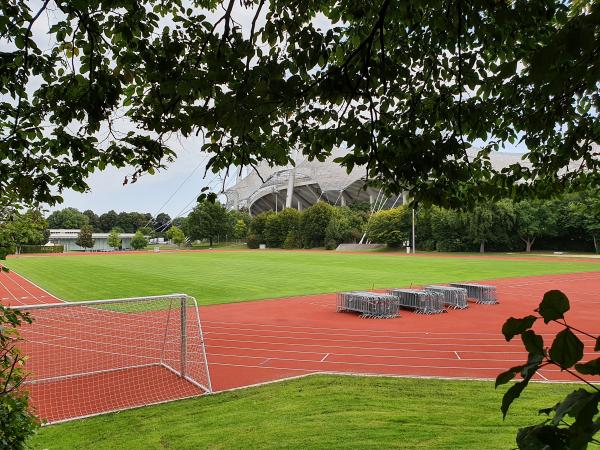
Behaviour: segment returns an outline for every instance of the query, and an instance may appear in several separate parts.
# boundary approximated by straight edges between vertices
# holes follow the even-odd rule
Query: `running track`
[[[525,354],[518,338],[507,344],[500,331],[503,322],[510,316],[520,317],[531,314],[546,290],[560,288],[571,298],[571,310],[567,316],[569,323],[594,335],[600,334],[600,271],[584,273],[489,281],[497,286],[500,305],[471,305],[468,310],[450,312],[442,315],[426,316],[404,312],[400,318],[384,320],[362,319],[355,315],[335,312],[335,295],[331,294],[201,307],[201,315],[214,391],[220,391],[320,372],[451,378],[494,379],[501,371],[524,362]],[[58,302],[59,300],[15,273],[0,273],[0,301],[13,305]],[[572,381],[571,375],[555,369],[543,369],[536,376],[537,381]],[[548,347],[552,334],[559,328],[538,324],[535,329],[546,337]],[[581,337],[589,351],[594,347],[591,338]]]

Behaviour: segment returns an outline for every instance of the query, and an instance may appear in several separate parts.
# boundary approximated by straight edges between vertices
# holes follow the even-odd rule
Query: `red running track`
[[[600,272],[584,273],[486,281],[497,286],[500,305],[472,305],[466,310],[453,310],[446,314],[426,316],[404,311],[401,318],[384,320],[364,319],[352,314],[335,312],[335,294],[259,301],[202,307],[201,314],[214,391],[231,389],[319,372],[453,378],[494,379],[498,373],[523,362],[526,356],[518,339],[507,344],[499,330],[509,316],[521,317],[531,313],[547,290],[559,288],[571,299],[571,310],[568,314],[569,323],[594,335],[600,334]],[[0,298],[13,304],[60,301],[13,273],[0,275]],[[540,381],[574,381],[569,374],[550,368],[541,370],[535,379]],[[551,337],[558,327],[536,324],[536,330],[547,338],[549,347]],[[591,338],[581,337],[588,350],[594,347]]]

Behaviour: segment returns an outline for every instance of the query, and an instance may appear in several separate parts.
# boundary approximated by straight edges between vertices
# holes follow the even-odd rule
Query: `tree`
[[[113,229],[109,234],[107,241],[107,242],[109,246],[114,248],[115,249],[120,249],[121,247],[122,242],[119,231],[117,229]]]
[[[558,217],[557,212],[548,202],[524,200],[514,204],[515,218],[515,227],[520,239],[526,244],[525,252],[531,252],[531,249],[536,239],[541,236],[551,236],[556,234],[556,229]]]
[[[135,250],[141,250],[148,246],[148,241],[144,235],[139,229],[135,234],[131,241],[131,247]]]
[[[171,225],[171,217],[166,213],[159,213],[154,220],[154,227],[158,233],[164,233],[168,231]]]
[[[88,209],[83,212],[84,215],[88,217],[88,224],[92,226],[92,229],[96,232],[100,232],[102,231],[101,222],[100,224],[99,216],[93,212],[94,211]]]
[[[233,225],[231,216],[227,214],[226,209],[219,203],[212,203],[208,201],[203,201],[198,204],[187,217],[185,231],[187,236],[192,240],[198,240],[207,239],[211,248],[214,240],[218,236],[226,237],[227,236],[231,237],[233,234]]]
[[[384,243],[391,247],[398,247],[403,245],[405,241],[409,241],[411,225],[410,220],[411,215],[409,209],[405,206],[401,206],[393,209],[379,211],[370,216],[367,226],[367,234],[370,240],[379,243]]]
[[[93,231],[91,225],[85,225],[81,227],[81,228],[76,241],[76,245],[85,249],[93,248],[95,242],[92,236]]]
[[[2,104],[0,155],[0,198],[11,192],[29,202],[60,202],[62,189],[87,190],[87,174],[108,166],[133,167],[125,182],[135,182],[143,173],[152,173],[175,155],[164,136],[176,132],[188,137],[203,131],[208,139],[202,150],[212,154],[208,167],[215,172],[231,166],[253,165],[260,160],[282,165],[292,161],[290,150],[300,148],[310,157],[323,158],[343,143],[350,152],[339,161],[349,169],[366,163],[368,177],[397,192],[409,185],[414,199],[462,206],[467,200],[533,193],[547,195],[574,185],[598,183],[600,160],[593,144],[598,142],[598,39],[600,7],[593,1],[532,0],[525,2],[454,2],[446,3],[377,1],[357,3],[326,0],[302,4],[256,0],[239,3],[232,0],[188,4],[178,1],[125,0],[115,3],[96,0],[66,3],[49,0],[32,10],[31,2],[3,2],[0,38],[5,55],[0,64],[5,80],[0,87],[2,95],[16,100]],[[528,152],[523,162],[496,173],[487,163],[487,153],[522,138]],[[114,133],[123,112],[132,124],[128,132]],[[485,141],[476,158],[465,154],[471,144]],[[34,33],[40,20],[49,20],[47,33]],[[314,17],[339,26],[315,27]],[[245,14],[253,18],[244,24],[234,19]]]
[[[233,231],[233,235],[235,239],[245,239],[248,233],[248,226],[243,220],[239,219],[235,223]]]
[[[0,444],[1,448],[18,450],[28,448],[26,442],[40,426],[40,422],[30,410],[28,392],[24,390],[22,385],[26,377],[26,372],[24,368],[25,357],[18,347],[21,338],[17,328],[24,323],[32,324],[32,319],[29,314],[0,305],[0,437]]]
[[[359,240],[362,236],[365,225],[365,216],[362,210],[354,210],[348,207],[336,207],[325,231],[325,236],[326,248],[331,249],[336,248],[339,244],[344,243],[355,242]]]
[[[303,211],[300,221],[300,234],[302,239],[302,243],[305,248],[320,247],[325,246],[325,232],[333,213],[334,208],[327,203],[320,201]]]
[[[99,216],[99,221],[102,232],[109,232],[113,229],[117,227],[118,215],[114,210],[111,210]],[[123,233],[125,231],[119,227]]]
[[[48,240],[48,224],[39,210],[33,209],[22,213],[15,212],[10,222],[6,224],[12,235],[18,251],[22,245],[44,245]]]
[[[479,251],[484,254],[486,243],[492,241],[507,241],[510,233],[514,225],[514,211],[510,202],[497,202],[495,203],[485,203],[479,204],[471,211],[467,214],[469,238],[476,244],[479,244]]]
[[[55,211],[48,216],[48,227],[52,229],[79,229],[89,224],[89,218],[85,215],[75,208],[68,207],[61,210]]]
[[[172,241],[172,242],[178,246],[180,246],[185,242],[186,238],[186,237],[183,231],[178,227],[174,225],[170,227],[166,233],[167,238]]]

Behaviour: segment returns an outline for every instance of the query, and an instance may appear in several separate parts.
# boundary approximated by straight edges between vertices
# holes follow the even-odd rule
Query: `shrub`
[[[28,438],[32,436],[40,425],[39,420],[30,412],[28,392],[22,389],[22,384],[26,376],[23,366],[24,357],[16,346],[21,339],[18,332],[18,328],[23,322],[32,323],[30,316],[0,305],[0,360],[0,448],[13,449],[17,450],[27,448],[25,444]]]
[[[409,238],[411,225],[410,213],[406,205],[391,209],[380,211],[374,214],[370,217],[367,225],[368,229],[368,235],[371,240],[378,243],[384,243],[391,247],[398,247],[404,244]]]
[[[140,250],[145,248],[148,244],[148,241],[144,236],[140,230],[138,230],[135,234],[131,241],[131,247],[136,250]]]
[[[302,237],[302,245],[307,248],[317,247],[321,247],[325,245],[325,235],[326,229],[333,214],[334,207],[324,202],[320,201],[308,208],[302,213],[300,221],[300,233]]]
[[[283,248],[288,249],[294,249],[301,248],[301,239],[299,235],[297,230],[290,230],[284,242],[283,247]]]
[[[246,244],[249,249],[258,249],[259,247],[260,241],[257,235],[251,234],[249,235],[248,235]]]

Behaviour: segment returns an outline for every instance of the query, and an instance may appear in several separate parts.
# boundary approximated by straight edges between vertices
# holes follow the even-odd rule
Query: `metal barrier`
[[[417,314],[434,314],[445,313],[446,311],[444,307],[444,296],[441,292],[413,289],[392,289],[387,291],[388,294],[395,296],[398,300],[401,307],[414,309]]]
[[[468,309],[467,290],[462,288],[447,286],[432,285],[424,287],[428,291],[441,293],[444,297],[444,304],[453,309]]]
[[[363,318],[394,318],[400,316],[400,306],[396,296],[363,291],[355,291],[353,292],[342,292],[337,294],[337,311],[340,312],[348,311],[360,313]]]
[[[496,293],[496,286],[478,284],[472,283],[450,283],[450,287],[451,286],[459,288],[466,289],[468,298],[473,299],[476,303],[481,304],[498,304]]]

